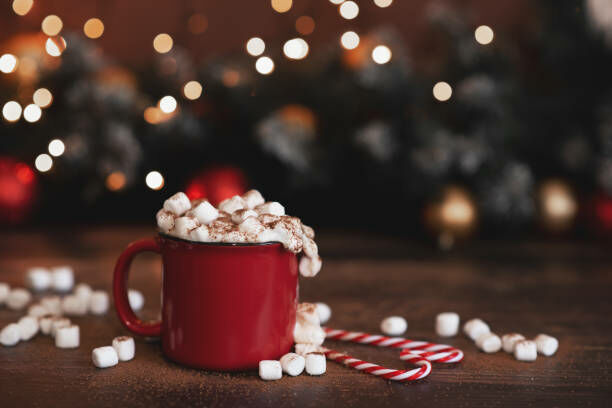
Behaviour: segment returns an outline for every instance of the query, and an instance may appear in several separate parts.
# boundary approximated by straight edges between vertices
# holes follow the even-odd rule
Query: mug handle
[[[128,291],[128,280],[129,272],[132,261],[136,255],[142,252],[154,252],[160,254],[161,249],[156,238],[146,238],[130,243],[118,259],[114,270],[113,287],[113,294],[116,310],[120,321],[128,330],[138,335],[153,337],[161,335],[161,321],[145,322],[139,319],[134,312],[129,304]]]

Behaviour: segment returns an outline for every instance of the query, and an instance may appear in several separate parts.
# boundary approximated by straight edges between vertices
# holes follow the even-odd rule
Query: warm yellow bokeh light
[[[348,20],[349,20],[353,19],[357,17],[359,13],[359,6],[353,1],[348,0],[342,3],[339,8],[339,12],[342,17]]]
[[[46,172],[50,170],[51,169],[53,165],[53,161],[51,157],[47,154],[41,154],[36,157],[35,162],[35,167],[38,171],[42,172]]]
[[[338,5],[345,1],[346,0],[328,0],[333,4]]]
[[[352,31],[346,31],[341,37],[341,45],[346,49],[350,50],[354,49],[358,46],[360,42],[360,38],[358,34]]]
[[[171,113],[175,111],[177,107],[177,102],[175,98],[169,95],[168,95],[161,98],[158,105],[161,111],[165,113]]]
[[[375,63],[380,64],[385,64],[391,60],[392,54],[391,50],[386,46],[384,45],[377,45],[372,51],[372,58]]]
[[[199,82],[195,81],[189,81],[184,85],[183,92],[186,98],[192,100],[198,99],[201,96],[202,92],[202,86]]]
[[[433,94],[434,98],[440,101],[446,101],[450,99],[452,94],[452,89],[450,85],[447,83],[442,81],[437,83],[436,83],[433,88]]]
[[[18,15],[23,16],[27,14],[30,10],[33,4],[33,0],[14,0],[12,4],[13,11]]]
[[[173,46],[173,40],[170,35],[165,33],[161,33],[156,36],[153,41],[153,46],[156,51],[161,54],[169,52]]]
[[[162,175],[162,174],[157,171],[150,171],[146,176],[145,180],[146,184],[150,189],[155,190],[160,190],[164,185],[164,179]]]
[[[308,54],[309,49],[308,45],[304,39],[298,38],[288,40],[283,47],[283,51],[286,57],[290,59],[301,59],[305,58]]]
[[[393,2],[393,0],[374,0],[375,5],[381,8],[385,8],[390,6]]]
[[[231,69],[225,69],[222,74],[222,81],[225,86],[229,87],[233,87],[237,86],[240,82],[241,79],[240,74],[237,70]]]
[[[494,33],[492,29],[488,26],[484,25],[482,25],[477,28],[476,29],[474,33],[476,41],[482,45],[486,45],[492,42],[494,37]]]
[[[6,53],[8,54],[3,54],[0,58],[0,72],[4,73],[6,74],[11,73],[16,69],[18,62],[17,58],[14,55]]]
[[[38,88],[33,94],[33,100],[35,104],[42,108],[44,108],[50,105],[53,99],[51,92],[48,89],[44,88]]]
[[[258,58],[255,65],[257,72],[263,75],[267,75],[273,72],[275,67],[274,63],[272,59],[266,56],[265,56]]]
[[[59,36],[52,38],[48,38],[45,45],[46,52],[51,56],[55,57],[59,57],[63,53],[66,48],[66,42],[64,38]]]
[[[271,5],[274,10],[280,13],[282,13],[286,12],[290,10],[292,6],[292,0],[271,0]]]
[[[475,220],[476,214],[474,206],[469,197],[459,191],[451,191],[442,204],[440,210],[440,217],[443,224],[444,225],[453,229],[458,229],[469,228]]]
[[[9,101],[4,104],[2,111],[3,116],[5,120],[9,122],[13,122],[17,121],[20,117],[22,112],[22,107],[18,102],[14,101]]]
[[[253,37],[247,41],[246,46],[247,53],[248,53],[253,56],[258,56],[262,54],[265,50],[265,43],[261,38],[257,37]]]
[[[38,105],[34,104],[30,104],[25,107],[23,111],[23,115],[25,120],[31,123],[38,121],[41,117],[42,113],[41,109]]]
[[[303,35],[308,35],[312,33],[314,31],[315,27],[315,22],[313,18],[309,16],[301,16],[296,20],[295,27],[297,32]]]
[[[84,33],[87,37],[92,39],[96,39],[102,36],[104,31],[104,24],[100,19],[96,18],[91,18],[85,22],[83,29]]]
[[[55,36],[59,34],[63,27],[63,23],[61,19],[56,15],[49,15],[42,20],[41,26],[43,33],[49,36]]]
[[[119,171],[116,171],[111,173],[106,177],[105,184],[107,188],[111,191],[118,191],[124,188],[126,183],[126,179],[125,174]]]
[[[65,151],[65,145],[62,141],[58,139],[51,140],[48,146],[48,150],[49,152],[52,156],[57,157],[61,156]]]

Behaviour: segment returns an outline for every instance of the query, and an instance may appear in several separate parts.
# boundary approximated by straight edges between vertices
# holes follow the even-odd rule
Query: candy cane
[[[409,356],[406,352],[402,359],[421,367],[410,370],[400,370],[390,369],[371,363],[360,360],[344,353],[329,349],[323,347],[323,352],[329,360],[335,361],[358,370],[383,378],[394,381],[406,382],[419,380],[428,376],[431,371],[431,362],[418,355],[413,355]]]

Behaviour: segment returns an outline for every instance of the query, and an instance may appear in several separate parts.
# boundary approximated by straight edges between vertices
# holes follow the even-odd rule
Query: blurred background
[[[612,1],[436,0],[271,0],[240,2],[184,1],[126,1],[12,0],[0,7],[0,229],[62,225],[131,224],[155,225],[154,215],[167,197],[182,189],[192,198],[207,197],[214,203],[253,187],[314,227],[395,234],[426,239],[444,249],[475,238],[548,237],[589,240],[612,236]]]

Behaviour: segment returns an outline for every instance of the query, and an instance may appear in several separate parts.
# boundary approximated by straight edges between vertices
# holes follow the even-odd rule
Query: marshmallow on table
[[[526,340],[524,336],[518,333],[510,333],[502,336],[502,340],[503,350],[508,353],[513,353],[516,342],[523,340]]]
[[[449,337],[454,336],[458,333],[459,323],[460,319],[458,314],[453,312],[444,312],[446,313],[441,313],[436,316],[435,329],[437,334],[442,337]]]
[[[54,290],[62,292],[66,292],[71,290],[74,285],[74,274],[73,269],[69,266],[60,266],[51,268],[52,278],[52,286]]]
[[[202,225],[207,225],[219,217],[219,211],[207,201],[203,201],[193,208],[192,214]]]
[[[21,288],[15,288],[10,291],[6,299],[6,305],[11,309],[16,310],[20,310],[24,308],[31,300],[31,296],[30,292],[25,289]]]
[[[483,333],[477,338],[476,343],[477,347],[486,353],[493,353],[497,352],[501,349],[502,345],[501,339],[496,334],[492,333]]]
[[[537,357],[537,347],[535,342],[530,340],[520,340],[515,343],[514,350],[514,355],[517,360],[522,361],[535,361]]]
[[[48,310],[43,306],[40,304],[33,304],[35,305],[31,305],[28,309],[28,315],[37,318],[39,318],[47,314],[48,314]]]
[[[299,354],[293,353],[289,353],[280,358],[280,362],[283,372],[292,376],[296,376],[300,374],[304,371],[305,365],[305,358]]]
[[[135,343],[132,337],[125,336],[121,336],[113,339],[112,346],[115,350],[117,354],[119,361],[128,361],[134,358],[135,352]]]
[[[219,204],[218,209],[227,213],[231,214],[236,211],[242,209],[246,207],[246,202],[241,196],[236,195],[232,197],[224,200]]]
[[[277,380],[282,378],[282,371],[281,362],[274,360],[263,360],[259,362],[259,375],[261,379],[266,380]]]
[[[164,202],[163,209],[175,215],[179,216],[183,214],[187,211],[191,209],[191,203],[188,197],[182,192],[178,192],[169,198]]]
[[[47,310],[49,314],[52,314],[58,316],[62,314],[62,301],[60,297],[54,295],[52,296],[45,296],[40,300],[40,304]]]
[[[79,326],[73,325],[69,325],[69,326],[58,328],[56,332],[55,339],[55,343],[56,347],[61,348],[75,348],[79,347],[80,343],[80,331]]]
[[[51,333],[52,324],[55,319],[57,319],[57,317],[50,314],[46,314],[48,315],[41,316],[39,319],[39,323],[40,331],[45,335],[50,335]]]
[[[51,326],[50,333],[52,337],[55,337],[58,329],[62,328],[67,327],[71,325],[71,323],[70,319],[66,318],[59,317],[55,317],[51,322]]]
[[[306,355],[305,360],[305,369],[308,374],[313,375],[323,375],[326,371],[326,359],[324,354],[319,352],[314,352]]]
[[[0,305],[4,304],[10,292],[10,287],[8,284],[4,283],[0,283]]]
[[[403,317],[399,316],[391,316],[384,319],[383,320],[380,327],[383,333],[389,336],[398,336],[402,334],[406,331],[407,327],[407,322]]]
[[[325,339],[325,333],[321,327],[316,325],[310,324],[302,324],[296,323],[294,330],[294,343],[303,343],[317,345],[321,345]]]
[[[177,237],[189,240],[190,238],[191,231],[196,229],[199,225],[197,219],[193,217],[184,216],[182,217],[175,218],[174,233]]]
[[[62,300],[62,310],[64,314],[68,315],[77,316],[81,316],[86,314],[89,306],[87,301],[80,297],[76,295],[67,295]]]
[[[131,309],[136,311],[141,309],[144,305],[144,298],[141,292],[137,290],[131,289],[129,289],[128,294],[128,298]]]
[[[307,324],[320,325],[320,319],[317,310],[316,304],[305,302],[298,304],[296,311],[296,321],[301,324]]]
[[[544,334],[540,334],[534,339],[537,348],[537,352],[541,354],[546,356],[550,356],[554,354],[557,350],[559,344],[557,339],[551,336]]]
[[[232,222],[236,224],[240,224],[245,220],[250,217],[255,217],[255,219],[258,215],[254,210],[248,209],[242,209],[236,211],[232,213],[231,218]]]
[[[26,285],[30,288],[36,291],[41,291],[46,290],[50,288],[52,284],[52,276],[50,271],[46,268],[39,267],[35,267],[28,270],[26,276]]]
[[[25,316],[20,319],[17,324],[18,324],[20,333],[20,338],[23,342],[31,339],[38,333],[39,329],[39,323],[37,318],[30,316]]]
[[[310,258],[305,256],[301,258],[299,265],[299,271],[302,276],[307,277],[312,277],[316,276],[321,269],[322,265],[321,257]]]
[[[295,353],[301,355],[301,356],[305,356],[310,353],[317,352],[322,352],[323,348],[317,345],[313,344],[301,343],[297,343],[299,344],[295,344]]]
[[[258,190],[252,189],[245,193],[242,197],[245,202],[248,209],[252,209],[264,203],[265,201],[263,197]]]
[[[108,311],[110,302],[108,294],[104,291],[100,290],[92,291],[89,301],[89,309],[91,313],[98,315],[104,314]]]
[[[19,326],[15,323],[11,323],[5,327],[0,331],[0,343],[4,346],[14,346],[19,342],[21,337],[20,332]]]
[[[103,347],[95,348],[92,352],[92,359],[95,366],[99,368],[105,368],[117,365],[119,360],[116,350],[111,346],[105,346]]]
[[[89,302],[92,292],[93,292],[91,287],[87,284],[83,283],[80,283],[75,286],[74,292],[74,296],[75,295],[83,299],[87,302]]]
[[[323,324],[327,323],[331,317],[332,312],[330,307],[326,304],[321,302],[317,302],[316,305],[316,311],[319,318],[320,323]]]
[[[485,322],[480,319],[471,319],[465,323],[463,327],[464,333],[474,341],[478,338],[483,334],[490,333],[490,328]]]

